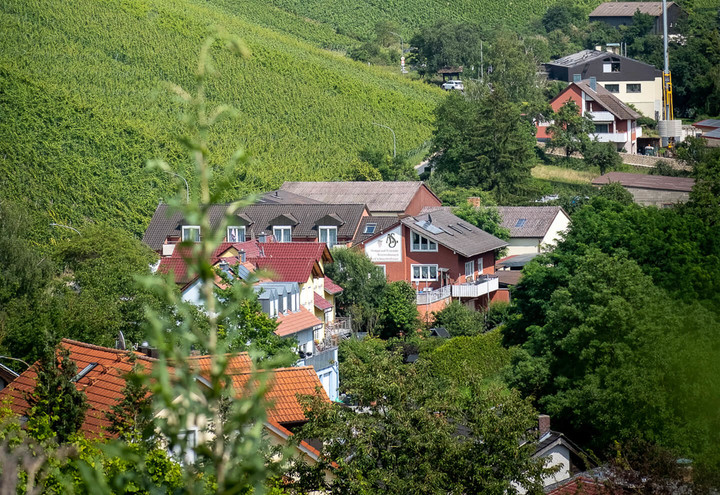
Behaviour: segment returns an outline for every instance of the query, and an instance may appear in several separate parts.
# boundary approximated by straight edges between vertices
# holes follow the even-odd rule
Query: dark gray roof
[[[508,243],[472,225],[449,212],[442,210],[438,210],[430,213],[401,219],[401,222],[412,230],[466,257],[471,257],[507,246]]]
[[[571,54],[561,58],[548,62],[549,65],[553,65],[567,67],[571,67],[585,63],[595,59],[608,56],[608,52],[595,50],[590,50],[586,49],[576,53]]]
[[[263,194],[258,201],[258,203],[285,204],[319,204],[319,201],[286,191],[280,189]]]
[[[435,327],[430,329],[430,337],[450,338],[450,335],[447,329],[443,327]]]
[[[618,118],[622,120],[636,120],[641,116],[629,107],[613,94],[611,93],[601,85],[596,83],[596,90],[591,88],[589,80],[583,80],[576,83],[571,83],[576,85],[608,111],[615,115]]]
[[[590,18],[597,17],[632,17],[638,9],[642,13],[657,17],[662,15],[662,2],[606,2],[595,8],[589,15]],[[667,6],[668,9],[676,3],[668,1]]]
[[[353,244],[359,243],[398,224],[400,222],[397,216],[368,216],[363,218],[361,222],[355,238]],[[376,226],[373,232],[369,233],[365,233],[368,224],[375,224]]]
[[[337,236],[339,240],[349,241],[354,237],[358,226],[366,210],[365,206],[361,204],[284,204],[258,203],[240,209],[236,212],[238,225],[246,225],[247,240],[257,238],[260,233],[272,234],[272,225],[292,225],[292,239],[318,239],[318,220],[323,220],[322,225],[337,225],[338,229]],[[156,251],[161,249],[164,242],[168,236],[181,236],[182,225],[188,225],[180,213],[170,214],[170,206],[161,203],[156,210],[143,238],[143,242]],[[228,206],[224,204],[210,206],[210,220],[213,227],[219,223]]]
[[[337,202],[365,204],[370,212],[403,213],[407,208],[418,191],[423,185],[423,181],[396,181],[392,182],[372,181],[354,181],[349,182],[285,182],[280,189],[324,203],[332,203]]]
[[[497,266],[511,268],[521,268],[523,267],[540,254],[541,253],[523,253],[525,254],[512,255],[497,261],[496,264]]]
[[[719,128],[712,131],[706,132],[702,134],[703,137],[708,138],[716,139],[720,139],[720,128]]]
[[[614,182],[620,183],[623,187],[630,187],[646,189],[652,189],[690,192],[694,186],[695,180],[690,178],[650,175],[616,172],[610,172],[591,181],[593,185],[602,185]]]
[[[510,229],[510,236],[516,238],[540,238],[544,237],[550,228],[552,223],[559,213],[568,216],[560,206],[499,206],[498,210],[502,219],[502,227]]]

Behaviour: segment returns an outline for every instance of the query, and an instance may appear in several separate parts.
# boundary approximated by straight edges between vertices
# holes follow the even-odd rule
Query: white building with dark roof
[[[501,225],[510,230],[510,239],[508,249],[508,256],[543,252],[554,246],[570,225],[570,217],[561,206],[499,206],[498,210],[503,220]]]

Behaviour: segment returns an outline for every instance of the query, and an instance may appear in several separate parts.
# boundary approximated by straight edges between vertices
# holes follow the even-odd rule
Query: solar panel
[[[472,229],[467,225],[459,222],[456,224],[468,231],[472,231]]]

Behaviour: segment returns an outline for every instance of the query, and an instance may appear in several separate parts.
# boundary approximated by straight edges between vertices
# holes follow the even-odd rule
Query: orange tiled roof
[[[330,277],[324,276],[324,291],[334,295],[343,292],[344,289],[333,281]]]
[[[280,368],[270,371],[273,375],[269,384],[269,390],[266,397],[272,404],[268,412],[268,420],[283,424],[305,422],[306,418],[303,409],[298,400],[298,395],[311,395],[320,394],[324,400],[329,400],[313,367],[309,366],[302,367]],[[236,393],[241,394],[252,373],[240,373],[232,376],[233,383]]]
[[[247,352],[229,355],[228,365],[226,371],[229,374],[250,372],[252,368],[252,362]],[[190,363],[197,367],[197,371],[201,374],[209,373],[210,369],[211,359],[209,355],[204,355],[202,356],[193,356],[188,359]]]
[[[276,320],[279,324],[275,332],[279,336],[283,337],[323,324],[323,322],[302,306],[301,306],[299,311],[285,315],[279,315]]]
[[[104,415],[124,397],[122,391],[125,385],[125,377],[132,369],[131,354],[135,354],[137,361],[149,371],[156,361],[142,354],[97,346],[63,338],[61,345],[70,351],[70,359],[76,363],[79,372],[92,363],[98,364],[76,383],[78,389],[85,392],[90,406],[81,429],[88,438],[96,438],[102,436],[110,423]],[[9,397],[11,410],[18,415],[25,415],[30,406],[25,399],[25,393],[31,393],[34,388],[37,375],[34,364],[0,393],[0,401]]]

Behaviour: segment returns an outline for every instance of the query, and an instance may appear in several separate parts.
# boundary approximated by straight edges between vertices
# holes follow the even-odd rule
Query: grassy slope
[[[228,102],[240,110],[240,119],[222,124],[212,136],[212,147],[222,161],[243,144],[257,160],[245,169],[246,179],[236,184],[236,193],[275,187],[285,180],[338,178],[363,146],[392,144],[387,131],[370,124],[374,121],[390,125],[397,133],[399,152],[414,149],[429,137],[432,126],[431,112],[442,92],[421,83],[410,82],[381,69],[368,67],[299,40],[298,36],[317,44],[343,44],[343,39],[317,23],[302,21],[291,14],[265,17],[261,24],[296,33],[297,37],[256,25],[229,13],[230,7],[197,0],[75,0],[13,0],[0,4],[0,152],[0,197],[26,202],[37,213],[40,226],[51,220],[75,225],[87,220],[107,220],[136,234],[142,232],[158,201],[178,188],[172,177],[145,172],[145,159],[163,157],[188,176],[185,157],[172,137],[179,129],[179,107],[163,87],[169,82],[190,88],[198,49],[210,26],[220,26],[244,39],[254,54],[250,60],[240,60],[218,50],[216,64],[221,74],[208,91],[211,102]],[[259,2],[253,8],[263,11]]]

